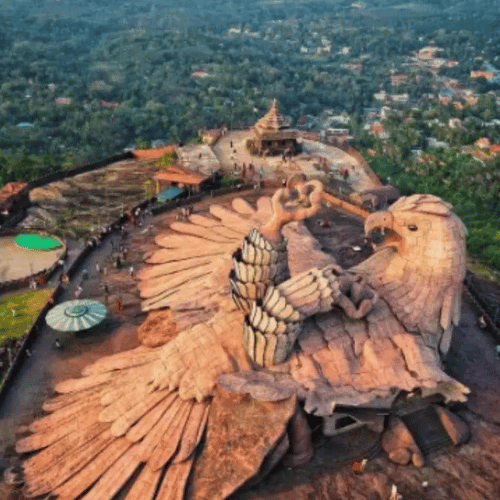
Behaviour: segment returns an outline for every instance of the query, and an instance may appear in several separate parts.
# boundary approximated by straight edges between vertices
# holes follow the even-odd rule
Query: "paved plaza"
[[[229,132],[219,139],[212,148],[226,174],[234,172],[244,165],[253,165],[257,173],[256,180],[260,171],[264,180],[282,180],[295,173],[303,173],[310,178],[324,179],[327,175],[324,169],[320,168],[321,162],[326,163],[326,171],[340,178],[341,170],[347,168],[350,174],[347,181],[356,190],[360,191],[374,187],[373,182],[368,176],[356,158],[336,147],[314,141],[302,139],[303,152],[289,159],[283,159],[281,155],[269,157],[251,155],[245,143],[253,136],[252,130],[240,130]]]
[[[196,145],[192,145],[180,147],[177,150],[179,158],[183,167],[203,174],[209,176],[214,172],[219,170],[221,165],[217,157],[209,146],[205,144],[200,144]]]

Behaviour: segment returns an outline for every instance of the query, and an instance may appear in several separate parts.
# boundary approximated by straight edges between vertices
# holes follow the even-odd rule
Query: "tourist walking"
[[[486,329],[488,326],[486,319],[484,315],[480,315],[477,321],[477,323],[478,327],[482,329]]]
[[[109,304],[108,303],[109,293],[109,286],[106,282],[103,286],[104,294],[105,305]]]
[[[133,278],[134,276],[134,266],[130,266],[129,271],[130,276]]]
[[[115,304],[115,308],[117,312],[118,312],[122,311],[123,307],[122,299],[120,296],[116,298]]]
[[[106,306],[108,304],[109,292],[109,287],[108,283],[104,283],[102,287],[104,295],[104,300]]]
[[[77,301],[79,299],[82,293],[83,289],[81,286],[78,286],[74,293],[74,297]]]

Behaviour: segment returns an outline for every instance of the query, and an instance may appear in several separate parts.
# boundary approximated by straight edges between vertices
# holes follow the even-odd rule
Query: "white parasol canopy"
[[[49,311],[46,316],[46,322],[52,328],[59,331],[68,331],[75,332],[88,329],[102,322],[107,317],[107,309],[103,304],[95,300],[87,299],[75,300],[66,301],[56,306]]]

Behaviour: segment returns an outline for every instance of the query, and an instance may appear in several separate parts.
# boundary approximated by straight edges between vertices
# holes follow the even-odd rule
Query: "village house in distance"
[[[301,149],[297,139],[297,133],[289,128],[283,117],[279,113],[278,105],[275,99],[266,115],[256,122],[252,130],[255,136],[247,140],[247,147],[251,154],[258,155],[274,156],[279,155],[295,155],[299,153]]]

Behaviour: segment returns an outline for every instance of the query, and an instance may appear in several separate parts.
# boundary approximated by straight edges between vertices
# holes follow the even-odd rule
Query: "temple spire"
[[[255,124],[253,128],[254,138],[248,140],[247,146],[252,154],[258,154],[275,155],[280,154],[295,155],[300,151],[300,147],[297,141],[297,135],[295,131],[290,129],[287,122],[279,112],[278,100],[274,98],[267,113],[259,120]]]
[[[255,124],[255,128],[261,133],[270,132],[276,132],[287,127],[283,118],[279,113],[279,108],[278,103],[276,99],[274,99],[267,113]]]

